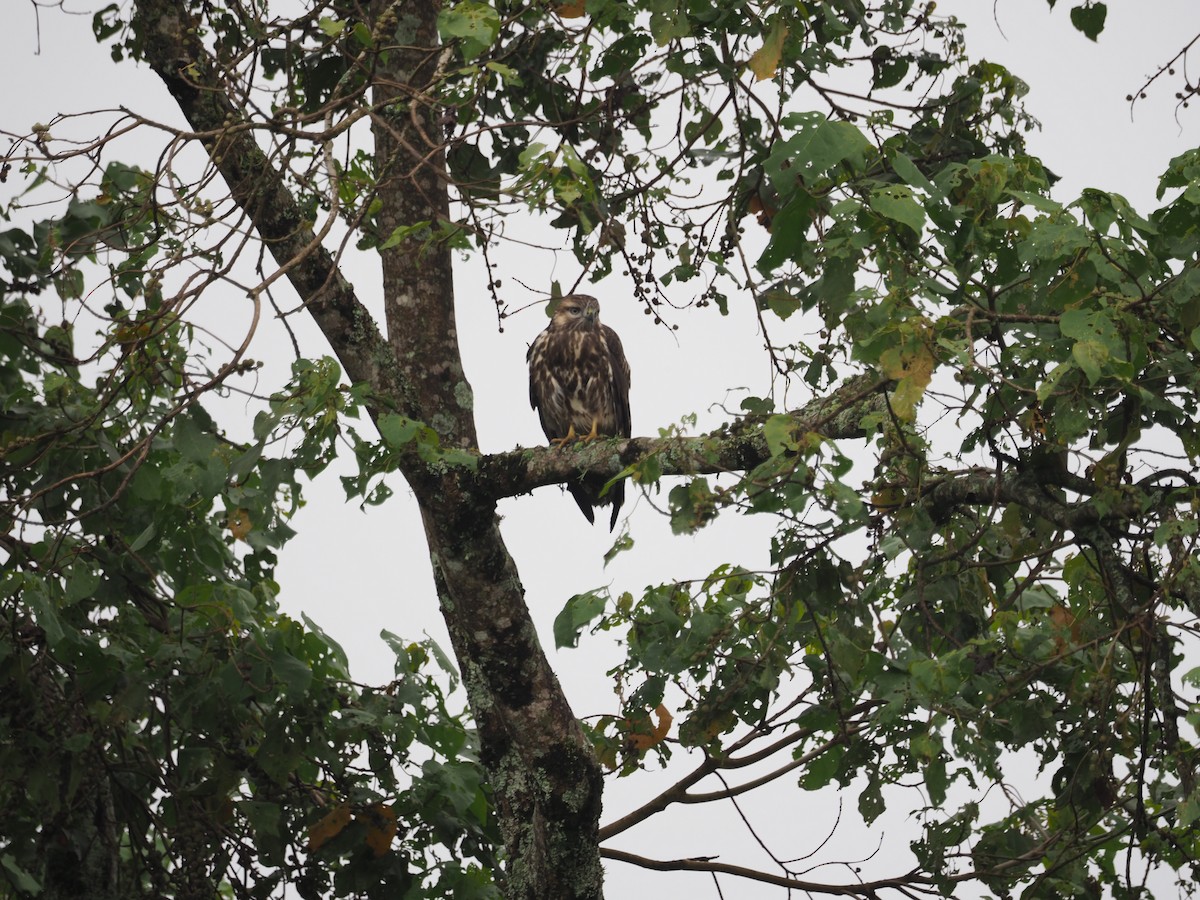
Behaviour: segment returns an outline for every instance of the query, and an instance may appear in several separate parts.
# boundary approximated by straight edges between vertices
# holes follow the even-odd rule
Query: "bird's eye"
[[[572,315],[576,316],[580,314],[582,310],[577,306],[571,306],[567,307],[567,311]]]

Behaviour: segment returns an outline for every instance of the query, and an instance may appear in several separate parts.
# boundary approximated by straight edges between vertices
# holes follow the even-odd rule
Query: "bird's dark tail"
[[[610,520],[610,533],[614,530],[616,521],[624,501],[625,485],[623,481],[616,483],[601,497],[601,493],[608,479],[598,476],[584,476],[580,481],[569,483],[567,487],[582,512],[589,522],[594,524],[594,507],[612,505]]]

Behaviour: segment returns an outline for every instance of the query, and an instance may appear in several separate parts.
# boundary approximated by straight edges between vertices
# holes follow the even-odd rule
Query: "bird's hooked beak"
[[[597,303],[592,301],[585,304],[584,311],[584,315],[590,324],[592,324],[597,320],[599,313],[599,307]]]

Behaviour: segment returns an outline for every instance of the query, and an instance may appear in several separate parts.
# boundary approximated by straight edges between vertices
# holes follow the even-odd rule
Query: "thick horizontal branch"
[[[1075,503],[1067,501],[1056,493],[1063,486],[1043,473],[1032,472],[1001,475],[990,469],[976,469],[931,480],[915,499],[926,506],[935,522],[945,521],[958,507],[1015,504],[1080,537],[1087,537],[1100,522],[1099,508],[1087,501]]]
[[[538,487],[565,482],[577,477],[583,471],[613,478],[634,463],[655,457],[662,475],[694,475],[749,471],[772,457],[758,416],[727,425],[707,435],[687,437],[612,439],[560,448],[523,448],[481,457],[476,473],[480,491],[496,498],[523,495]],[[834,440],[867,437],[861,421],[869,414],[886,411],[885,389],[891,382],[873,372],[854,378],[830,394],[814,400],[801,409],[790,413],[799,431],[816,432]]]

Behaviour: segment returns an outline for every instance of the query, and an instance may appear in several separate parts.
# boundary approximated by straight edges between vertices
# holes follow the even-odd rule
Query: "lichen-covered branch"
[[[614,477],[631,465],[653,456],[662,475],[693,475],[748,471],[768,460],[771,455],[759,418],[749,417],[699,437],[613,439],[561,448],[523,448],[481,457],[474,478],[481,491],[495,498],[520,495],[542,486],[566,482],[583,471]],[[800,431],[813,431],[832,439],[854,439],[868,437],[862,423],[866,416],[885,412],[888,380],[871,373],[852,378],[832,392],[789,414]]]

